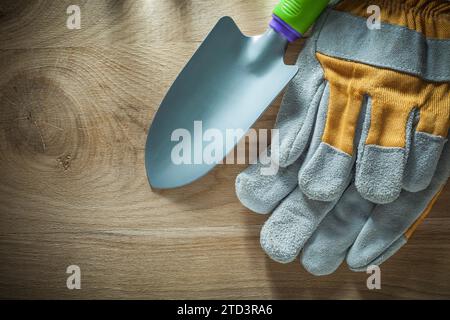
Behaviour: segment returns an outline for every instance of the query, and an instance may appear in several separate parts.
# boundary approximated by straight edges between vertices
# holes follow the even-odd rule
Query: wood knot
[[[72,159],[71,155],[64,155],[66,156],[61,156],[56,159],[58,165],[62,167],[64,171],[66,171],[70,168]]]

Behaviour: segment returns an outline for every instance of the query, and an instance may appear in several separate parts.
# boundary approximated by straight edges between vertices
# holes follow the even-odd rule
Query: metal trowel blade
[[[294,76],[299,68],[295,66],[285,65],[284,56],[288,41],[270,28],[263,35],[252,37],[244,36],[231,18],[225,17],[220,19],[179,75],[165,96],[153,120],[147,139],[145,154],[145,161],[148,179],[152,187],[164,189],[178,187],[191,183],[208,173],[218,162],[211,163],[202,158],[203,147],[208,143],[202,140],[204,133],[211,129],[225,137],[227,129],[241,134],[236,138],[240,139],[255,122]],[[223,157],[233,149],[236,143],[224,143],[221,147]],[[180,151],[180,143],[183,143],[184,149]],[[180,141],[188,138],[192,141]]]

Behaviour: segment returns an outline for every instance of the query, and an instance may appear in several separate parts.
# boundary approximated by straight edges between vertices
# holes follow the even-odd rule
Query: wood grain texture
[[[266,217],[253,214],[240,205],[234,194],[234,179],[244,166],[220,166],[200,181],[181,189],[152,192],[147,182],[144,165],[144,146],[149,124],[166,91],[188,59],[219,17],[230,14],[246,34],[263,33],[275,1],[199,0],[79,1],[82,17],[82,29],[69,31],[66,27],[66,8],[72,1],[11,1],[0,2],[0,195],[0,298],[342,298],[450,298],[450,221],[449,212],[450,188],[446,189],[430,215],[406,246],[382,267],[382,290],[370,291],[366,288],[366,274],[349,272],[344,265],[335,274],[324,277],[314,277],[305,272],[297,262],[286,265],[277,264],[265,256],[259,245],[259,231]],[[78,264],[82,271],[82,290],[66,289],[66,266]],[[277,99],[255,127],[272,128],[281,99]],[[287,60],[292,62],[300,47],[299,43],[291,49]]]

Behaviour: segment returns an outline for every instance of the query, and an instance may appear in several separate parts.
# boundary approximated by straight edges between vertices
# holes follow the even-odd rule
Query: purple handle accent
[[[272,19],[269,24],[273,29],[284,37],[290,42],[294,42],[302,36],[301,34],[291,27],[280,18],[274,14],[273,13],[272,18]]]

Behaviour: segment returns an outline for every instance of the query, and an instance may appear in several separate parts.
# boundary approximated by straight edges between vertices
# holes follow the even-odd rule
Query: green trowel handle
[[[273,14],[275,15],[292,28],[300,34],[304,34],[315,21],[328,4],[330,0],[280,0],[279,4],[274,8]]]

